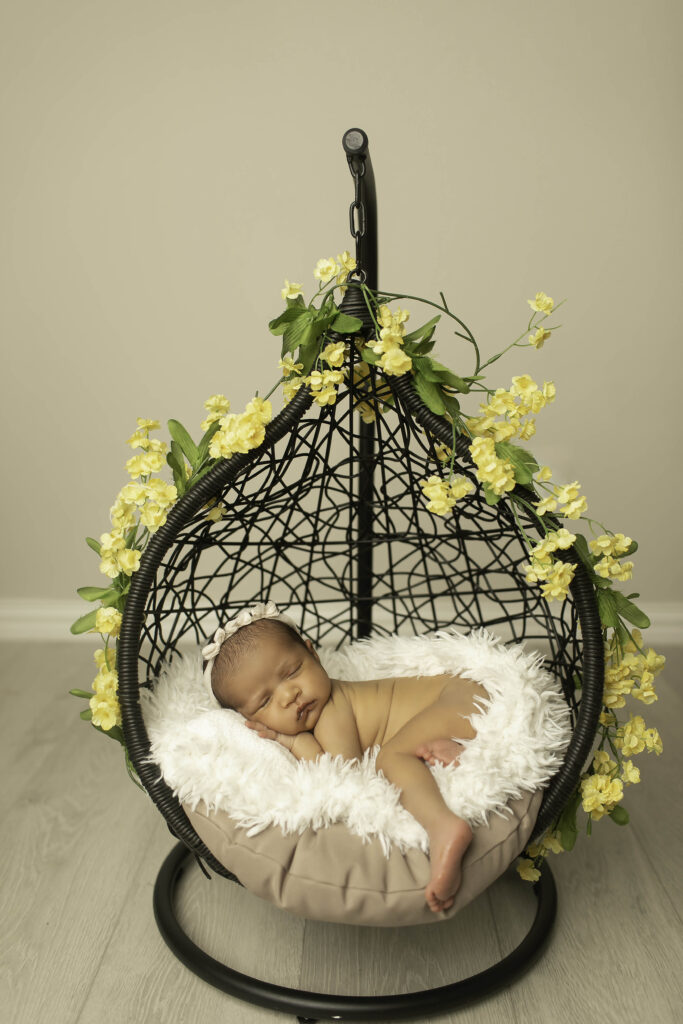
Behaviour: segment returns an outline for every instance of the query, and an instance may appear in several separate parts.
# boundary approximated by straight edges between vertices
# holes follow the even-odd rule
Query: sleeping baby
[[[304,639],[295,623],[271,602],[242,612],[215,634],[214,642],[203,649],[205,683],[220,706],[238,711],[246,718],[246,725],[263,737],[281,744],[299,759],[314,760],[324,752],[347,759],[362,758],[364,751],[379,744],[376,766],[400,791],[401,804],[423,825],[429,837],[431,876],[425,891],[426,902],[434,913],[450,909],[461,882],[461,861],[473,837],[470,825],[447,807],[427,764],[456,763],[462,748],[457,739],[472,739],[477,732],[467,719],[479,710],[474,703],[475,697],[488,698],[485,688],[473,681],[449,674],[420,677],[397,677],[356,683],[329,678],[311,641]]]

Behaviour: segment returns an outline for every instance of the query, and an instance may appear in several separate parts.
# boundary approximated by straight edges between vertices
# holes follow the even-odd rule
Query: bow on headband
[[[214,662],[225,640],[231,636],[241,628],[259,619],[266,618],[280,621],[291,627],[302,637],[301,631],[292,618],[280,612],[273,601],[267,603],[258,603],[247,609],[243,609],[238,615],[217,629],[213,637],[213,641],[202,648],[202,656],[207,663],[204,670],[204,680],[208,695],[215,707],[221,707],[213,692],[211,684],[211,675]]]

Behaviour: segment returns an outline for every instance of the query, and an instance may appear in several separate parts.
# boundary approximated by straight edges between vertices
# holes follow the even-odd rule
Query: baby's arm
[[[293,735],[278,733],[259,723],[247,721],[245,724],[250,728],[256,730],[260,737],[274,740],[284,746],[299,760],[314,760],[321,754],[325,752],[318,742],[312,732],[304,732]]]

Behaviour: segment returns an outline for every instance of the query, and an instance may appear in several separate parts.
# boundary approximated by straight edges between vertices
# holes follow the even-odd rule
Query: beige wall
[[[540,353],[526,349],[497,364],[496,385],[521,372],[557,383],[558,400],[542,414],[531,449],[565,481],[579,479],[589,499],[589,514],[640,541],[633,584],[644,604],[681,601],[681,560],[677,529],[681,503],[681,37],[683,6],[666,0],[582,0],[575,2],[450,0],[313,2],[94,0],[4,0],[0,49],[2,163],[0,273],[3,370],[2,598],[73,598],[76,586],[105,581],[82,538],[108,529],[108,508],[126,477],[124,465],[136,415],[181,419],[197,434],[205,396],[223,390],[237,409],[276,379],[279,341],[267,333],[267,321],[280,312],[283,279],[302,281],[311,294],[315,261],[350,247],[348,212],[352,186],[340,142],[345,129],[358,125],[368,132],[379,193],[381,285],[437,299],[441,289],[490,355],[525,328],[528,298],[540,290],[566,303],[556,320],[564,325]],[[444,331],[437,352],[454,369],[470,370],[469,352]]]

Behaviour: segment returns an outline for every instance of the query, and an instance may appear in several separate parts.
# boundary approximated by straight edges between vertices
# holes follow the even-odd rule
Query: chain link
[[[350,272],[349,277],[358,277],[363,283],[366,279],[366,269],[360,269],[361,255],[361,239],[365,236],[367,228],[367,216],[365,206],[361,198],[361,182],[366,170],[365,159],[356,155],[348,155],[347,159],[351,173],[354,179],[355,189],[355,197],[349,209],[350,232],[356,243],[356,270]],[[356,224],[356,211],[358,215],[358,224]]]

